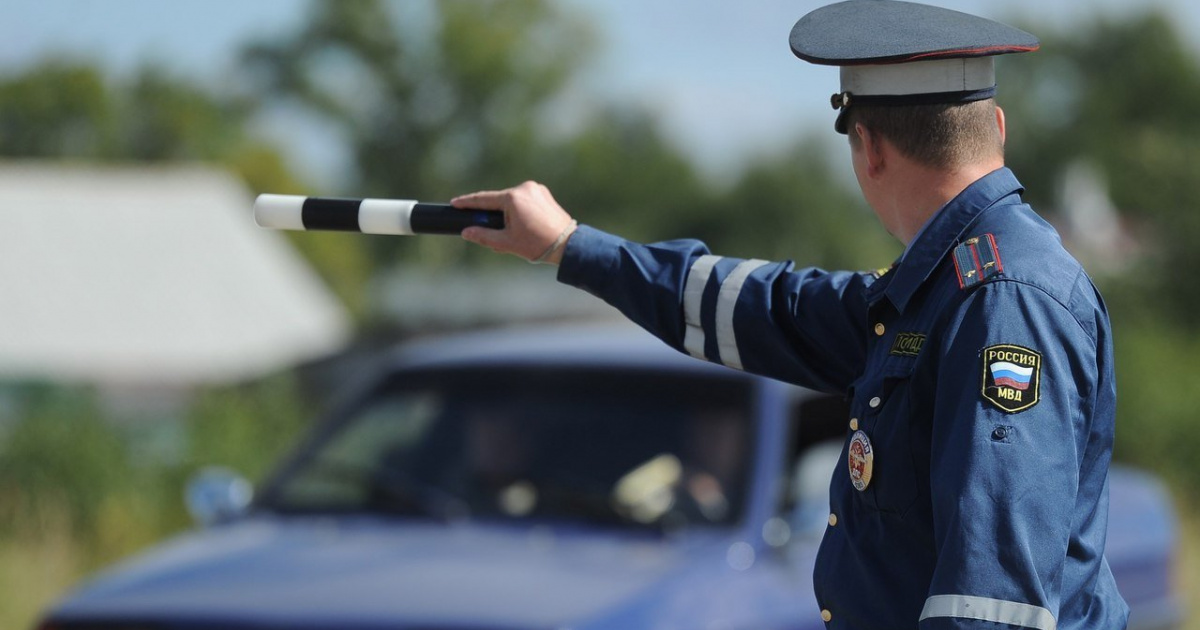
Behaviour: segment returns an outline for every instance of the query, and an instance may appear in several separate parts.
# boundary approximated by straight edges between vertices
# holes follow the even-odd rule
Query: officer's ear
[[[996,123],[998,127],[1000,143],[1002,147],[1005,145],[1006,137],[1005,115],[1001,107],[997,106],[995,108]]]
[[[854,139],[862,153],[863,165],[867,168],[865,173],[868,177],[877,178],[886,165],[884,145],[884,141],[882,137],[872,131],[860,122],[856,122],[851,131],[854,135]]]

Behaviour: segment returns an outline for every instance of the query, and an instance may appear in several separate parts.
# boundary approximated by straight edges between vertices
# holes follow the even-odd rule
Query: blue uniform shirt
[[[675,348],[707,360],[848,397],[850,408],[844,450],[831,484],[831,517],[815,564],[815,593],[828,627],[872,630],[1012,627],[1067,630],[1124,628],[1128,614],[1103,555],[1108,510],[1107,476],[1114,431],[1115,392],[1110,326],[1102,299],[1079,264],[1062,247],[1056,232],[1020,200],[1021,186],[1010,171],[1002,168],[976,181],[935,215],[898,265],[883,275],[793,268],[793,264],[717,257],[696,240],[639,245],[584,226],[569,239],[558,278],[599,296]]]

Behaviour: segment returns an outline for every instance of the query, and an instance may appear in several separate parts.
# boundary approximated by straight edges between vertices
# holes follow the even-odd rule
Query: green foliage
[[[130,80],[118,81],[106,77],[90,62],[48,59],[16,75],[0,79],[0,157],[23,159],[70,159],[115,162],[150,162],[185,161],[218,163],[242,175],[253,191],[299,192],[301,187],[290,175],[277,150],[253,139],[247,131],[254,110],[251,103],[242,99],[214,93],[183,78],[173,76],[156,66],[146,66]]]
[[[0,85],[0,151],[7,156],[32,157],[56,157],[67,156],[105,159],[112,157],[112,147],[117,137],[111,96],[98,70],[93,67],[56,61],[49,61]]]
[[[551,188],[559,202],[581,221],[619,232],[628,238],[644,241],[678,237],[715,202],[712,192],[702,184],[693,166],[663,136],[656,121],[644,112],[610,109],[599,114],[581,131],[550,151],[534,170],[537,179]]]
[[[78,534],[84,535],[92,530],[103,508],[102,502],[115,488],[132,486],[136,475],[130,465],[128,450],[112,426],[100,418],[91,395],[87,393],[45,389],[30,393],[25,405],[30,411],[7,435],[0,448],[0,492],[7,500],[0,501],[3,510],[0,525],[10,530],[19,519],[52,511],[56,503],[71,504],[69,527]]]
[[[239,149],[243,137],[241,125],[246,118],[246,107],[233,101],[219,99],[184,80],[173,78],[157,68],[147,67],[129,85],[113,86],[90,63],[49,60],[0,84],[0,154],[10,157],[33,158],[81,158],[112,161],[219,160]]]
[[[799,257],[833,264],[850,261],[869,266],[887,265],[893,248],[883,244],[884,255],[864,255],[887,240],[865,213],[863,204],[830,177],[825,148],[809,143],[782,160],[762,162],[735,190],[717,190],[705,183],[689,160],[663,137],[658,120],[644,112],[616,106],[603,107],[585,118],[581,130],[564,138],[550,137],[542,121],[593,46],[593,36],[582,20],[543,0],[385,4],[368,0],[314,3],[308,25],[291,37],[250,47],[245,62],[259,85],[265,86],[264,106],[298,102],[337,125],[354,157],[355,177],[348,185],[349,195],[441,199],[469,190],[508,186],[532,177],[544,182],[579,219],[642,241],[699,235],[716,250]],[[328,277],[351,278],[403,262],[431,269],[462,264],[496,264],[493,254],[452,239],[427,239],[399,244],[392,238],[318,236],[297,240]],[[811,238],[790,241],[786,227],[806,223]],[[728,219],[738,212],[765,212],[771,216],[735,224]],[[845,237],[816,236],[811,217],[821,215],[820,230],[833,230]],[[864,218],[860,225],[844,228],[843,208]],[[855,243],[840,259],[829,244]],[[345,295],[356,307],[364,301]]]
[[[309,23],[294,35],[250,47],[245,60],[258,85],[265,86],[264,104],[299,103],[337,125],[353,155],[356,177],[348,186],[350,195],[442,199],[471,190],[509,186],[533,177],[547,184],[578,219],[641,241],[697,235],[722,252],[802,258],[828,264],[887,265],[897,250],[876,226],[862,203],[831,175],[827,149],[815,143],[804,143],[784,158],[759,162],[732,190],[719,190],[705,182],[692,163],[663,137],[658,119],[644,112],[610,104],[584,116],[581,129],[563,139],[547,133],[543,120],[594,46],[594,36],[583,20],[544,0],[386,4],[370,0],[313,3]],[[394,239],[357,237],[354,242],[367,250],[367,266],[377,270],[401,262],[432,268],[494,261],[493,254],[450,239],[425,239],[399,247]],[[331,264],[335,248],[352,260],[347,242],[329,246]],[[742,212],[754,216],[749,221],[730,221]],[[862,219],[847,225],[846,213]]]
[[[468,190],[509,185],[532,172],[530,166],[541,146],[540,119],[552,97],[558,94],[590,48],[591,33],[586,26],[547,1],[402,3],[355,0],[314,3],[309,23],[292,37],[251,47],[246,54],[247,67],[266,92],[265,103],[300,103],[335,124],[353,153],[356,176],[348,186],[355,196],[445,199]],[[469,248],[458,242],[431,240],[400,250],[392,239],[364,239],[374,266],[383,266],[405,257],[433,266],[463,261]]]
[[[147,513],[143,526],[155,531],[155,537],[185,524],[179,499],[183,482],[197,468],[208,465],[227,466],[254,480],[260,480],[304,426],[310,415],[301,408],[303,399],[292,376],[280,376],[252,385],[208,389],[198,394],[184,417],[128,418],[105,408],[91,391],[50,386],[32,388],[19,398],[20,417],[0,444],[0,533],[16,533],[41,514],[66,514],[68,527],[78,536],[105,535],[100,526],[113,502]],[[182,430],[174,433],[180,447],[166,457],[154,457],[143,446],[146,434],[176,425]]]
[[[269,470],[292,445],[293,439],[304,427],[312,414],[303,407],[304,398],[292,376],[281,375],[250,386],[215,389],[204,392],[198,397],[187,420],[187,463],[191,466],[217,465],[230,468],[254,481],[261,481]]]
[[[50,386],[16,388],[17,421],[3,434],[0,452],[0,627],[29,627],[35,615],[65,588],[80,578],[191,525],[181,500],[187,479],[204,465],[225,465],[252,480],[260,480],[294,442],[311,414],[301,408],[302,397],[293,376],[280,376],[252,385],[208,389],[198,395],[189,412],[178,418],[132,418],[115,414],[90,390]],[[151,458],[138,446],[148,432],[160,430],[163,424],[179,423],[184,440],[175,458]]]
[[[849,151],[845,146],[831,149],[827,143],[808,140],[780,159],[762,160],[752,166],[728,193],[720,206],[742,220],[735,230],[730,230],[731,217],[725,214],[713,218],[713,238],[723,231],[728,235],[730,250],[742,256],[777,259],[795,259],[802,265],[821,265],[829,268],[874,269],[889,266],[901,252],[901,244],[887,234],[858,193],[838,184],[833,165],[840,160],[849,165]]]
[[[1127,327],[1123,334],[1117,337],[1118,385],[1119,416],[1116,451],[1121,457],[1156,469],[1175,487],[1188,494],[1193,502],[1200,501],[1200,477],[1195,459],[1185,454],[1200,453],[1200,431],[1196,430],[1196,407],[1186,392],[1190,392],[1196,378],[1195,359],[1200,351],[1200,341],[1189,331],[1149,327]]]
[[[1134,19],[1116,20],[1100,18],[1085,27],[1062,33],[1043,33],[1043,50],[1004,67],[1003,104],[1015,122],[1010,132],[1010,159],[1031,191],[1029,197],[1042,209],[1054,208],[1056,187],[1068,165],[1080,160],[1097,165],[1108,179],[1109,193],[1126,220],[1151,247],[1148,267],[1143,269],[1138,281],[1142,300],[1152,299],[1179,324],[1191,323],[1200,304],[1200,283],[1179,283],[1176,270],[1193,269],[1200,261],[1200,254],[1194,244],[1200,232],[1200,189],[1194,185],[1196,159],[1200,156],[1200,120],[1193,114],[1200,106],[1200,63],[1168,16],[1153,11]]]
[[[1195,314],[1200,307],[1200,285],[1187,279],[1186,271],[1200,266],[1200,188],[1195,185],[1195,163],[1200,157],[1200,120],[1193,114],[1200,106],[1200,62],[1167,15],[1153,12],[1119,21],[1102,18],[1069,32],[1043,33],[1043,50],[1004,67],[1004,103],[1010,119],[1009,155],[1039,208],[1054,208],[1057,181],[1073,162],[1084,161],[1097,166],[1107,179],[1108,192],[1134,238],[1140,242],[1140,256],[1120,274],[1098,278],[1111,310],[1115,333],[1118,386],[1118,428],[1115,457],[1159,472],[1194,505],[1200,495],[1200,460],[1184,455],[1200,450],[1200,430],[1189,392],[1198,375],[1195,358],[1200,349],[1195,333]]]
[[[172,78],[160,69],[151,67],[143,70],[131,85],[115,98],[120,142],[114,148],[117,157],[139,161],[159,161],[220,160],[234,153],[243,138],[241,125],[247,114],[245,104],[215,98],[203,90],[184,81]]]

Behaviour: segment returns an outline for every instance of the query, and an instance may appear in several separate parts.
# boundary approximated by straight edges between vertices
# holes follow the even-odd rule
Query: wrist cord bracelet
[[[564,245],[568,237],[578,225],[577,220],[572,220],[562,231],[553,243],[538,257],[529,261],[532,264],[546,264],[546,260]]]

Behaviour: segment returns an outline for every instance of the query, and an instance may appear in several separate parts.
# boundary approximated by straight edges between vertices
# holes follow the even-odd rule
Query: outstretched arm
[[[869,274],[825,271],[811,268],[794,270],[792,263],[737,259],[711,255],[705,244],[691,239],[643,245],[584,226],[579,228],[543,185],[528,182],[507,190],[476,193],[456,198],[451,203],[462,208],[503,210],[506,220],[505,229],[467,228],[462,237],[502,253],[511,253],[526,259],[561,264],[557,279],[592,293],[671,346],[694,357],[829,392],[844,393],[861,370],[865,358],[866,310],[863,288],[873,280]]]

